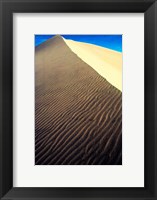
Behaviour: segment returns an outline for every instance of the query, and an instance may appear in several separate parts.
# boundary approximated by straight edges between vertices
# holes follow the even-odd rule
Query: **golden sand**
[[[122,53],[105,48],[95,45],[81,42],[77,42],[72,40],[65,39],[63,38],[66,43],[73,52],[85,62],[89,65],[103,77],[114,86],[121,91],[122,91]]]

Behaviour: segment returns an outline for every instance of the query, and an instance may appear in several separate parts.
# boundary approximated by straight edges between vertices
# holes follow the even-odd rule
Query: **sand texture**
[[[56,35],[54,38],[50,39],[35,48],[35,164],[38,165],[117,165],[122,164],[122,92],[114,86],[102,76],[86,62],[77,55],[72,50],[62,37]]]

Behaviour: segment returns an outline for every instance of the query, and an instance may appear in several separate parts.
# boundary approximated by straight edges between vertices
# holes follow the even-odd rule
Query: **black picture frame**
[[[1,199],[35,199],[59,199],[99,199],[122,199],[122,198],[130,200],[134,199],[157,200],[157,2],[154,0],[91,0],[78,0],[74,1],[62,0],[0,0],[0,195]],[[137,12],[144,13],[145,39],[145,57],[144,72],[145,87],[144,91],[145,95],[144,104],[144,119],[145,149],[145,188],[17,188],[13,187],[13,80],[13,13],[47,13],[49,12],[89,12],[98,12],[139,13]]]

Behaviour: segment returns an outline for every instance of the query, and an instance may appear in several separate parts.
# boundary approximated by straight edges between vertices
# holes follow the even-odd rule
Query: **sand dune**
[[[110,83],[114,86],[121,91],[122,91],[122,53],[114,51],[109,49],[94,45],[81,42],[78,42],[71,40],[64,39],[64,40],[71,50],[85,62],[89,65],[108,81]]]
[[[37,47],[35,51],[35,163],[38,165],[64,165],[99,165],[103,164],[107,165],[112,164],[122,164],[122,96],[120,91],[101,76],[90,66],[74,53],[64,40],[60,36],[56,36]]]

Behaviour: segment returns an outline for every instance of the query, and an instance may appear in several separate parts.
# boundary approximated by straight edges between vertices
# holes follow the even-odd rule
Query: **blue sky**
[[[66,39],[71,39],[77,41],[84,42],[88,43],[93,44],[104,47],[120,52],[122,52],[122,35],[60,35]],[[35,46],[37,46],[42,43],[51,38],[55,36],[56,35],[35,35]]]

